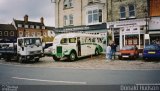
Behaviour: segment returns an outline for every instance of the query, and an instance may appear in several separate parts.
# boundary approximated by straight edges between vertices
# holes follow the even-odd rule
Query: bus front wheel
[[[77,58],[77,56],[75,52],[71,52],[69,56],[68,55],[68,60],[71,61],[75,61]]]

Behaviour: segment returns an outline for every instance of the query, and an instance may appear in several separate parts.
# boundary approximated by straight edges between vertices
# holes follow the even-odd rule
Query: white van
[[[103,43],[102,45],[102,40],[101,36],[97,35],[86,34],[82,33],[69,33],[65,34],[61,34],[56,36],[53,42],[53,46],[49,48],[49,52],[47,48],[44,52],[47,55],[52,56],[55,61],[57,61],[61,59],[62,58],[67,57],[68,60],[73,61],[77,59],[78,58],[91,55],[99,55],[102,51],[103,53],[103,47],[102,49]]]

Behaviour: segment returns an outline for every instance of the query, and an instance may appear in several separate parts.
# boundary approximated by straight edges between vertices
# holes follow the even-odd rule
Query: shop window
[[[135,6],[133,5],[129,5],[129,18],[135,18]]]
[[[124,6],[121,6],[120,9],[120,19],[126,19],[126,10]]]

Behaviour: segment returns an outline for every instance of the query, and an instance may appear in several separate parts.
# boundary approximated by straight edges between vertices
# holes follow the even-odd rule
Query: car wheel
[[[117,59],[122,60],[122,57],[120,56],[117,57],[119,58]]]
[[[18,62],[20,63],[24,63],[24,59],[23,61],[22,56],[18,56]]]

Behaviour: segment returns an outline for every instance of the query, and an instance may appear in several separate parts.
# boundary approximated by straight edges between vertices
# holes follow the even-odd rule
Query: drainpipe
[[[81,26],[83,23],[83,11],[82,13],[83,9],[83,4],[82,0],[81,1]]]

